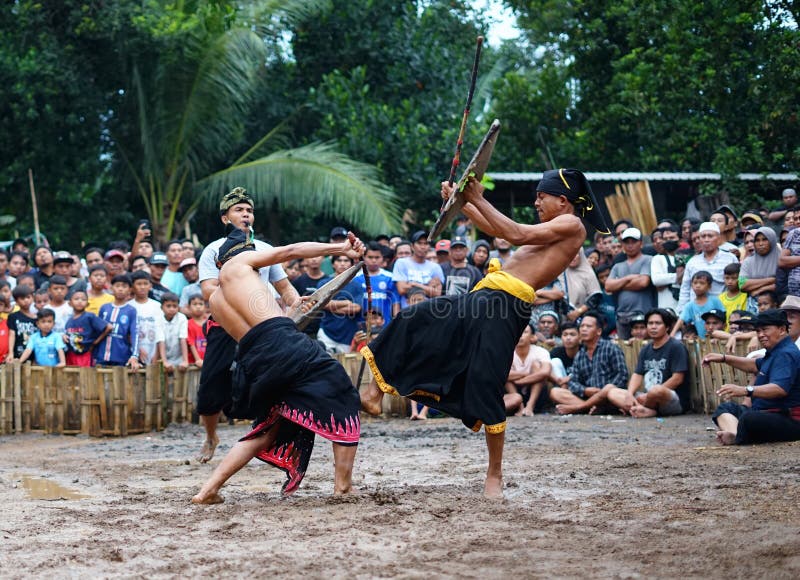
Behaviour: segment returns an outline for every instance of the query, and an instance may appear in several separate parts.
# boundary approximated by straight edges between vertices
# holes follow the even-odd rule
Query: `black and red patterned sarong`
[[[266,320],[251,329],[240,341],[234,376],[234,416],[256,417],[253,428],[242,440],[251,439],[273,428],[278,430],[274,444],[256,457],[283,470],[288,475],[282,491],[286,495],[295,491],[303,479],[312,451],[316,434],[342,445],[357,445],[360,437],[359,394],[342,366],[326,352],[320,344],[298,330],[290,319],[281,317]]]

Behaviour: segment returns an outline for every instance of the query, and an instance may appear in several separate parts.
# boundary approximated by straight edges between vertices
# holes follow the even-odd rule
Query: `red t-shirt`
[[[187,345],[194,345],[202,361],[204,358],[206,347],[206,337],[202,329],[202,325],[194,321],[191,317],[188,321],[188,332]],[[190,348],[189,353],[189,364],[196,362]]]
[[[7,320],[3,319],[0,319],[0,364],[4,362],[7,355],[9,351],[9,332],[8,327]]]

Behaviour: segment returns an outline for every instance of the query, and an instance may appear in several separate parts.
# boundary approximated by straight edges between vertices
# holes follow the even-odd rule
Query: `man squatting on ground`
[[[206,430],[206,437],[198,460],[202,463],[208,462],[213,456],[219,440],[216,432],[220,413],[229,409],[231,398],[231,365],[234,358],[236,343],[212,317],[205,324],[207,347],[198,390],[197,411]],[[244,188],[237,187],[222,197],[219,208],[221,220],[227,229],[238,229],[249,235],[255,218],[253,201]],[[218,253],[226,238],[220,238],[207,246],[202,253],[199,264],[199,278],[203,297],[207,302],[219,283]],[[279,262],[262,268],[260,274],[263,282],[269,290],[271,284],[279,294],[285,306],[296,307],[301,303],[299,295],[288,279]],[[256,250],[264,250],[273,247],[263,241],[254,241]]]
[[[356,238],[338,244],[302,243],[257,251],[248,234],[235,229],[219,249],[220,274],[219,285],[208,300],[213,317],[239,345],[233,388],[233,416],[255,416],[254,428],[233,447],[191,502],[205,504],[221,503],[220,487],[255,456],[285,471],[288,476],[281,492],[288,495],[298,489],[306,470],[317,434],[332,441],[334,460],[334,494],[345,494],[351,491],[352,468],[360,435],[359,396],[344,368],[328,354],[320,343],[299,331],[292,320],[287,317],[268,286],[261,279],[259,269],[290,260],[329,255],[346,255],[355,260],[364,253],[364,244]]]
[[[362,408],[372,414],[380,413],[383,393],[402,395],[461,419],[465,425],[476,432],[484,424],[489,459],[484,491],[486,497],[502,497],[502,460],[506,414],[503,398],[515,347],[529,321],[536,290],[552,282],[572,260],[585,238],[585,230],[580,218],[575,215],[577,210],[597,227],[605,228],[585,175],[576,170],[562,169],[545,172],[537,188],[535,204],[541,223],[536,225],[519,224],[506,217],[483,198],[483,187],[471,177],[463,193],[466,203],[462,211],[480,229],[490,235],[508,240],[519,248],[500,270],[496,261],[490,269],[490,273],[467,294],[441,297],[421,303],[401,313],[375,340],[361,350],[370,365],[375,380],[362,395]],[[452,193],[452,188],[443,182],[442,195],[446,200]]]

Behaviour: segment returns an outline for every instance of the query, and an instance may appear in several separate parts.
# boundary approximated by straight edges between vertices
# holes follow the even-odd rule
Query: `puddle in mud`
[[[45,500],[49,501],[58,500],[78,500],[90,497],[89,495],[80,493],[65,487],[45,478],[26,476],[21,477],[23,487],[29,498],[39,500]]]

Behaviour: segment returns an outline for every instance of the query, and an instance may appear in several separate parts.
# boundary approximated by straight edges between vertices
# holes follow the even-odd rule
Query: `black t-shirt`
[[[671,338],[661,348],[655,349],[651,343],[644,346],[639,355],[635,373],[643,376],[643,386],[646,391],[653,386],[662,384],[670,378],[674,372],[684,372],[683,382],[675,390],[680,400],[681,406],[685,413],[690,407],[690,399],[688,365],[688,353],[685,346],[678,340]]]
[[[482,273],[473,265],[468,264],[464,267],[455,268],[449,263],[442,265],[442,269],[445,277],[445,282],[444,295],[459,295],[469,293],[473,288],[483,277]]]
[[[148,297],[158,302],[162,302],[163,296],[166,293],[171,292],[168,288],[159,283],[154,282],[151,289],[148,294]]]
[[[26,315],[20,311],[18,311],[9,315],[7,323],[9,331],[13,331],[15,334],[14,353],[13,354],[14,358],[19,358],[24,351],[30,337],[34,333],[38,330],[36,323],[37,319]]]
[[[556,358],[561,360],[566,371],[567,375],[571,374],[571,368],[574,361],[574,357],[570,357],[567,352],[564,346],[556,346],[550,351],[550,355],[551,359]]]
[[[314,278],[305,273],[293,280],[292,284],[300,296],[309,296],[315,292],[320,281],[326,276],[323,272],[319,277]],[[306,326],[303,332],[313,338],[316,338],[320,325],[321,317],[321,313]]]

